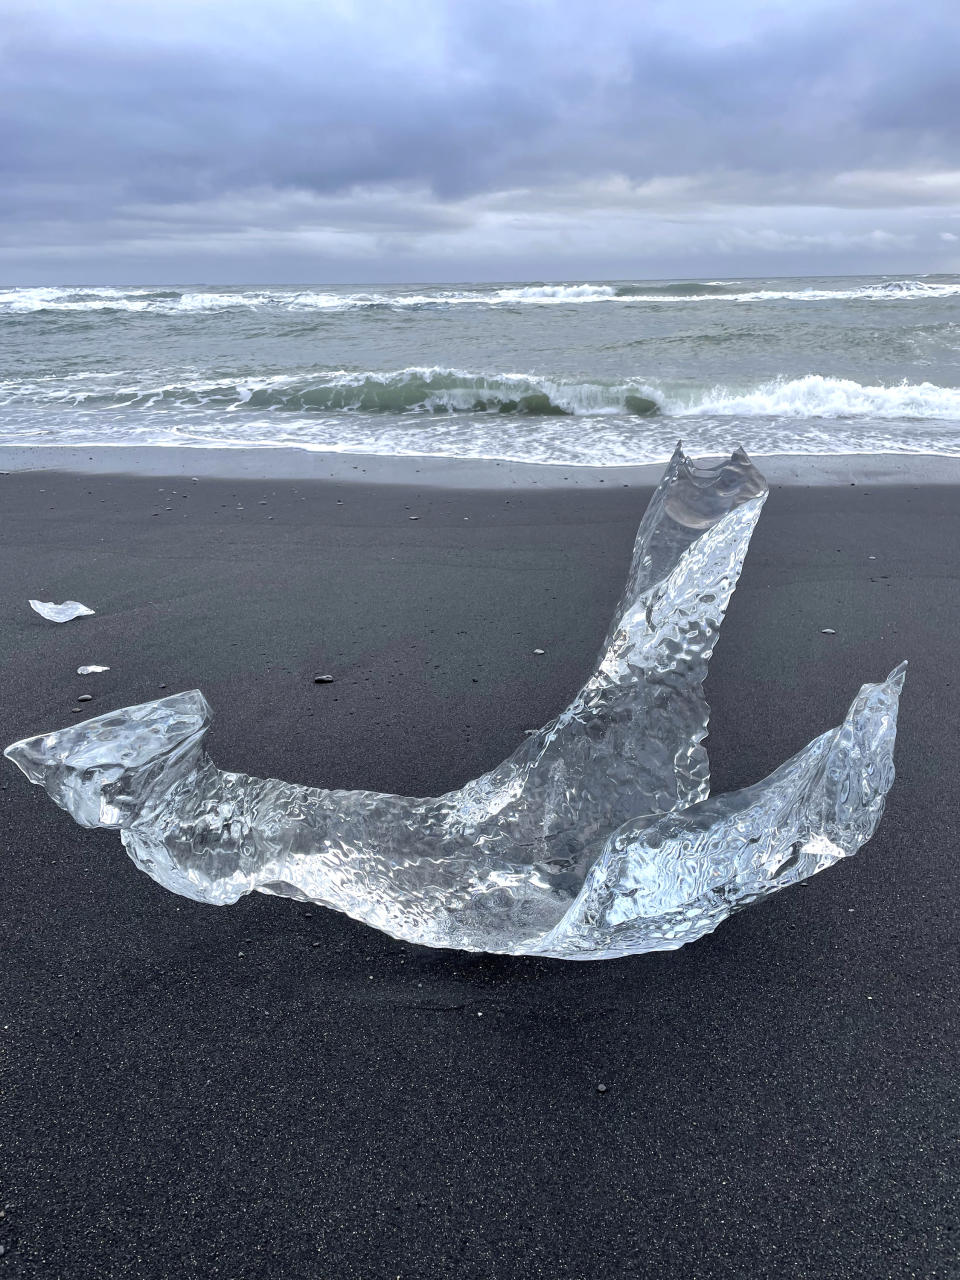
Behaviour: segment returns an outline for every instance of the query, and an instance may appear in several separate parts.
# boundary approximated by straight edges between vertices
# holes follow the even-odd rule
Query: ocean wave
[[[931,383],[911,384],[904,382],[891,386],[863,385],[853,380],[811,375],[796,379],[778,379],[747,391],[736,391],[718,386],[686,407],[675,406],[671,411],[679,415],[796,418],[960,419],[960,388],[942,387]]]
[[[723,282],[680,281],[662,285],[640,284],[627,284],[616,287],[614,296],[619,299],[671,301],[690,300],[705,300],[709,297],[722,298],[736,294],[735,288]]]
[[[615,384],[576,382],[511,373],[486,374],[447,368],[414,367],[392,371],[332,371],[310,374],[262,376],[211,381],[202,379],[166,383],[127,381],[89,374],[63,380],[51,377],[32,381],[0,380],[0,406],[28,404],[79,408],[172,409],[216,408],[226,411],[278,411],[303,414],[318,413],[440,414],[459,413],[534,416],[579,416],[630,413],[644,415],[658,412],[661,406],[654,389],[639,381]]]
[[[907,279],[875,281],[852,287],[814,287],[798,284],[796,288],[745,287],[747,282],[699,281],[598,283],[540,283],[504,286],[432,287],[415,291],[392,289],[349,292],[332,288],[182,289],[55,288],[49,287],[0,289],[0,316],[18,317],[33,314],[71,312],[133,313],[177,316],[213,314],[237,309],[276,310],[287,312],[353,312],[367,310],[443,309],[460,306],[503,307],[579,305],[605,303],[622,305],[655,304],[878,301],[883,302],[931,300],[960,297],[960,280]]]
[[[160,309],[167,305],[175,305],[182,295],[180,290],[120,289],[103,287],[91,288],[51,287],[0,288],[0,314],[18,315],[46,311],[114,311],[121,310],[146,312]]]
[[[186,413],[202,409],[244,415],[263,412],[304,415],[449,415],[596,418],[611,417],[838,419],[842,418],[960,420],[960,388],[929,383],[877,385],[814,374],[792,379],[782,378],[748,387],[677,388],[640,377],[615,382],[581,381],[510,372],[488,373],[441,367],[414,367],[390,371],[335,371],[163,382],[130,375],[73,374],[69,379],[0,380],[0,405],[7,407],[61,407],[68,409],[176,410]]]

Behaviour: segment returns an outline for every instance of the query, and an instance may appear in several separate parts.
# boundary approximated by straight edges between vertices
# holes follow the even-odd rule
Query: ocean
[[[283,447],[363,454],[505,459],[571,466],[645,463],[666,459],[679,438],[693,455],[723,452],[739,442],[752,454],[921,453],[960,456],[960,276],[885,277],[313,287],[0,288],[0,445]]]

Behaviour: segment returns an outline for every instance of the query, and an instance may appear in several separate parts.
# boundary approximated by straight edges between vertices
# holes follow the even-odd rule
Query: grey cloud
[[[0,43],[0,213],[17,254],[93,246],[201,244],[205,225],[213,253],[241,237],[267,255],[272,231],[279,255],[313,231],[335,257],[337,236],[365,235],[363,257],[445,256],[444,238],[460,236],[463,253],[480,253],[485,234],[481,201],[500,202],[499,253],[509,246],[509,210],[569,208],[566,242],[593,242],[585,220],[619,207],[684,214],[716,204],[877,210],[855,231],[823,224],[808,231],[820,243],[879,232],[874,251],[923,242],[924,228],[884,224],[888,209],[956,206],[951,174],[960,170],[959,20],[945,3],[922,3],[906,25],[900,4],[762,4],[757,0],[641,6],[609,0],[437,0],[403,4],[310,2],[154,3],[117,7],[100,0],[36,0],[13,6]],[[777,230],[800,248],[799,233],[771,216],[770,237],[756,251],[775,252]],[[927,239],[950,253],[935,226]]]

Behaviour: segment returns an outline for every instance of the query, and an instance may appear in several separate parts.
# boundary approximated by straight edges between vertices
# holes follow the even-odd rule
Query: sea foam
[[[239,308],[278,310],[292,312],[348,312],[371,309],[443,309],[462,306],[502,308],[529,306],[562,306],[606,303],[620,306],[715,303],[837,302],[905,302],[960,297],[960,280],[903,279],[871,282],[862,286],[841,288],[798,286],[794,288],[746,287],[751,282],[693,281],[599,284],[590,282],[509,286],[440,287],[407,291],[401,289],[352,291],[329,289],[169,289],[65,288],[49,287],[0,289],[0,316],[46,312],[137,312],[171,316],[223,312]]]
[[[301,414],[446,414],[592,417],[618,415],[648,416],[656,413],[673,417],[801,418],[960,419],[960,388],[929,384],[865,385],[853,380],[810,374],[794,379],[777,379],[746,387],[717,387],[685,392],[652,378],[637,377],[620,381],[580,381],[516,372],[485,372],[442,367],[418,366],[388,371],[331,371],[168,382],[90,372],[30,381],[0,380],[0,405],[141,409],[218,409],[230,412],[259,411]]]

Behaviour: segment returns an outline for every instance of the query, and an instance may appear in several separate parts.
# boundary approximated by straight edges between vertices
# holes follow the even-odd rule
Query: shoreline
[[[321,480],[395,486],[449,489],[587,489],[624,486],[655,486],[667,461],[612,467],[518,462],[506,460],[316,452],[289,447],[223,448],[176,446],[36,446],[0,445],[0,474],[37,471],[82,474],[187,477],[234,480]],[[770,486],[925,485],[960,484],[960,458],[933,454],[750,454]],[[703,461],[719,459],[719,455],[692,455]]]

